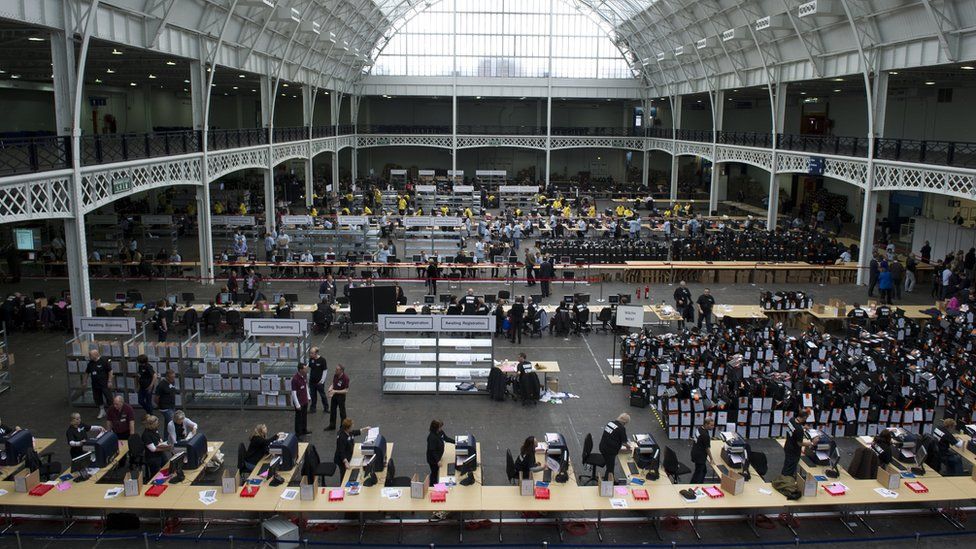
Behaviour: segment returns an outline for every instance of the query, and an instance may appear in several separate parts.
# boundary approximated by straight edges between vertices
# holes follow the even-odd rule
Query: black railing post
[[[927,145],[927,141],[924,140],[920,142],[919,163],[925,163]]]
[[[954,165],[954,156],[955,142],[947,142],[946,161],[946,165]]]
[[[96,163],[99,164],[103,163],[103,154],[101,141],[99,133],[94,135],[95,151],[95,155]]]
[[[895,150],[894,159],[896,160],[900,160],[901,155],[901,151],[902,139],[897,139],[895,142]]]
[[[37,149],[38,147],[37,140],[32,138],[28,142],[28,151],[29,163],[31,170],[35,172],[39,171],[38,153]]]
[[[71,136],[65,136],[59,139],[60,147],[62,147],[64,162],[63,167],[67,168],[71,167],[73,162],[72,153],[71,140]]]

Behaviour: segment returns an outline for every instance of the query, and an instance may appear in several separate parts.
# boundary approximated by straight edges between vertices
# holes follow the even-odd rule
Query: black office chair
[[[326,482],[325,478],[335,475],[337,468],[336,464],[332,462],[322,462],[315,446],[311,444],[306,452],[302,467],[302,473],[311,484],[314,478],[318,478],[320,486],[325,486]]]
[[[690,468],[679,462],[675,453],[670,447],[665,446],[663,455],[662,466],[666,474],[671,478],[673,482],[678,483],[681,475],[688,474],[692,472]]]
[[[131,472],[141,471],[144,478],[148,477],[148,472],[147,463],[145,457],[145,446],[140,436],[133,434],[128,440],[128,452],[127,454],[128,468]]]
[[[182,321],[186,334],[189,335],[192,331],[196,329],[199,323],[199,315],[196,310],[191,308],[184,313]]]
[[[215,334],[219,333],[220,326],[222,319],[221,312],[217,309],[211,309],[206,311],[203,317],[203,322],[205,331]]]
[[[396,471],[395,464],[392,458],[388,460],[386,468],[386,478],[384,484],[387,487],[411,487],[411,478],[406,476],[396,477]]]
[[[237,460],[237,470],[242,482],[244,482],[250,474],[252,470],[246,462],[245,457],[247,452],[247,448],[244,443],[240,443],[238,447]]]
[[[499,290],[497,294],[497,299],[502,299],[509,300],[510,298],[510,291],[506,290]]]
[[[598,314],[597,319],[602,325],[596,327],[594,331],[602,331],[605,333],[609,333],[610,328],[609,324],[613,317],[613,313],[611,307],[603,307]]]
[[[236,310],[228,310],[225,316],[225,320],[230,330],[230,335],[232,338],[238,335],[243,335],[243,318],[240,311]]]
[[[120,304],[120,306],[117,307],[111,311],[110,316],[113,317],[124,317],[126,314],[125,308]]]
[[[591,434],[588,432],[584,440],[582,458],[581,462],[585,468],[589,466],[591,474],[580,474],[578,478],[578,484],[583,485],[595,484],[598,479],[597,469],[601,467],[606,467],[606,462],[602,454],[593,452],[594,441]],[[584,477],[587,481],[583,482]]]
[[[517,485],[519,481],[519,477],[516,468],[514,459],[510,450],[506,450],[506,474],[508,482],[513,485]]]
[[[38,471],[40,481],[45,482],[58,477],[63,470],[61,462],[53,462],[53,452],[46,452],[42,454],[38,454],[34,449],[29,449],[25,457],[25,466],[30,471]]]
[[[760,477],[764,477],[768,470],[768,463],[766,454],[762,452],[751,451],[749,454],[749,462],[752,467]]]
[[[95,309],[95,316],[98,317],[109,317],[110,315],[108,311],[108,310],[101,306],[100,306]]]

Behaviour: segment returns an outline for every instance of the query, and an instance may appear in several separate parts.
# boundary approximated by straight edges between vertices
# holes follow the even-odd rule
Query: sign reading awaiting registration
[[[244,325],[245,333],[249,336],[274,336],[289,337],[293,336],[298,337],[303,336],[308,332],[307,319],[244,319]]]
[[[131,189],[132,183],[131,177],[118,177],[112,181],[112,193],[117,194],[125,192]]]
[[[495,328],[495,316],[467,315],[441,315],[379,314],[378,319],[380,332],[493,332]]]
[[[79,325],[79,332],[86,334],[101,334],[130,335],[135,333],[136,327],[136,322],[134,317],[81,317]]]

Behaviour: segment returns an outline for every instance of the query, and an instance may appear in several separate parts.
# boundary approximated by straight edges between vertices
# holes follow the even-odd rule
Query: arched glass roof
[[[373,52],[374,64],[370,74],[400,76],[450,76],[507,77],[547,77],[551,71],[553,77],[580,78],[631,78],[635,76],[625,56],[627,52],[612,42],[615,32],[610,23],[584,4],[565,0],[443,0],[429,5],[421,3],[395,21]]]

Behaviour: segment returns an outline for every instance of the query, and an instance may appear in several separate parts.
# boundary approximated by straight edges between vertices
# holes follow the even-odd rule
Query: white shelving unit
[[[480,385],[486,384],[493,362],[493,341],[490,337],[474,339],[443,337],[439,338],[385,338],[382,343],[381,370],[381,388],[384,393],[415,394],[485,394]],[[459,390],[456,386],[465,382],[474,383],[480,390],[468,391]]]

